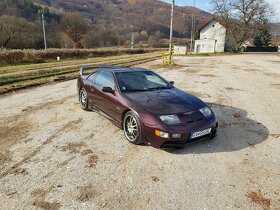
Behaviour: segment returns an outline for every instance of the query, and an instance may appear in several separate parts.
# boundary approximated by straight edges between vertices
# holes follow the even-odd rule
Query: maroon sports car
[[[169,82],[154,72],[146,69],[138,68],[124,68],[116,66],[87,66],[80,69],[80,75],[77,81],[80,105],[82,109],[87,110],[95,111],[106,117],[123,130],[128,141],[134,144],[140,144],[145,143],[155,147],[178,146],[183,146],[187,143],[203,139],[215,137],[218,125],[213,111],[202,101],[196,97],[174,87],[174,82]]]

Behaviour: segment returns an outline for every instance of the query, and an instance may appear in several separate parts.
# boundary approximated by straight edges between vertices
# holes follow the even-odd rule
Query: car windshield
[[[124,92],[130,92],[151,91],[164,89],[168,89],[172,87],[168,82],[161,78],[153,72],[149,71],[136,71],[134,72],[116,72],[115,74],[121,91]]]

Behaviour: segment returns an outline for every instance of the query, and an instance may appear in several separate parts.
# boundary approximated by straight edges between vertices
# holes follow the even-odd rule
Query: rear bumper
[[[187,144],[190,143],[204,140],[213,138],[216,136],[218,125],[218,124],[214,115],[213,117],[204,120],[198,123],[190,125],[183,125],[179,126],[167,127],[167,129],[162,131],[169,133],[169,138],[163,138],[155,135],[155,131],[157,128],[146,126],[144,124],[144,134],[146,138],[148,144],[157,148],[174,147],[182,147]],[[200,131],[204,130],[210,128],[211,128],[211,133],[204,136],[199,137],[192,139],[191,140],[191,135],[193,132]],[[175,139],[171,138],[172,134],[176,134],[174,133],[179,133],[183,136],[179,139]]]

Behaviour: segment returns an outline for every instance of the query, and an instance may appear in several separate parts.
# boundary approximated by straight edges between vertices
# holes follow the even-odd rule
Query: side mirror
[[[176,83],[173,81],[168,82],[172,85],[174,85]]]
[[[115,89],[114,91],[111,87],[103,87],[102,91],[106,93],[110,93],[114,94],[115,93]]]

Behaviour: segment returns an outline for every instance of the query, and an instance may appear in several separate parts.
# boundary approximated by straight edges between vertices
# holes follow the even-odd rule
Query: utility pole
[[[194,36],[195,25],[194,12],[195,4],[195,0],[193,0],[193,6],[192,17],[192,21],[191,36],[191,41],[190,52],[193,52],[193,48]]]
[[[170,35],[169,50],[169,64],[171,64],[172,60],[172,45],[173,29],[173,18],[174,12],[175,0],[172,0],[171,12],[171,16],[170,29]]]
[[[47,49],[47,45],[46,36],[45,27],[44,18],[44,14],[42,14],[42,21],[43,31],[44,41],[45,51]]]
[[[135,41],[134,36],[134,32],[132,32],[131,43],[131,49],[134,49],[135,47]]]

